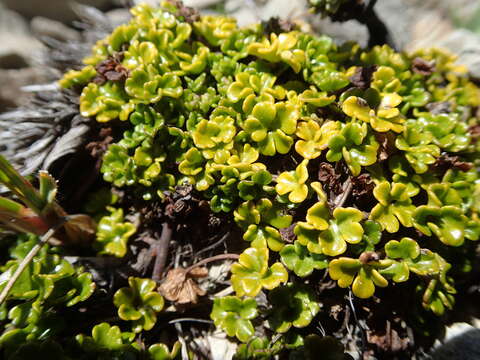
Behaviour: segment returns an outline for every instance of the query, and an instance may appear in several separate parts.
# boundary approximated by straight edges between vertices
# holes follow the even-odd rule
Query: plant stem
[[[155,246],[156,257],[153,270],[152,279],[157,282],[161,279],[161,276],[165,267],[166,262],[168,255],[169,244],[172,236],[173,230],[168,222],[164,222],[162,225],[162,230],[160,238]]]
[[[343,206],[348,198],[353,188],[353,184],[350,177],[349,177],[346,182],[347,185],[346,186],[344,191],[339,197],[337,201],[336,200],[335,208]]]
[[[197,322],[202,323],[213,324],[213,321],[209,320],[193,318],[176,318],[178,319],[171,320],[167,323],[170,324],[172,324],[180,322]]]
[[[372,0],[372,4],[368,6],[363,14],[359,15],[357,19],[360,23],[364,24],[367,28],[369,33],[369,41],[368,46],[372,47],[376,45],[381,45],[388,44],[390,47],[395,48],[394,43],[389,30],[386,25],[378,16],[372,6],[377,2]]]
[[[333,22],[344,22],[350,20],[355,20],[367,27],[369,34],[369,39],[368,46],[372,47],[376,45],[382,45],[386,44],[395,49],[394,43],[390,31],[386,25],[379,17],[374,8],[377,0],[351,0],[341,5],[337,12],[329,15]]]
[[[11,289],[12,289],[16,282],[23,272],[45,244],[46,244],[59,228],[64,225],[67,220],[68,222],[68,217],[64,217],[61,221],[47,231],[41,238],[38,244],[33,247],[21,262],[15,272],[10,279],[0,294],[0,306],[5,301]]]
[[[186,273],[188,273],[195,268],[206,264],[210,262],[227,259],[238,260],[240,256],[237,254],[228,253],[226,254],[221,254],[207,258],[204,259],[192,265],[186,269]]]

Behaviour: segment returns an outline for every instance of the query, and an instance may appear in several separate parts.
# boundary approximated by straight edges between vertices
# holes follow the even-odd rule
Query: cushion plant
[[[201,16],[179,2],[171,0],[156,8],[143,4],[132,8],[132,18],[94,46],[82,69],[67,71],[59,85],[79,96],[78,112],[92,121],[92,133],[111,133],[96,156],[103,183],[93,185],[86,212],[99,220],[95,241],[82,251],[95,259],[92,273],[59,257],[71,250],[46,246],[23,273],[0,308],[0,319],[6,325],[0,342],[7,360],[31,350],[18,344],[27,339],[32,349],[56,349],[74,357],[172,359],[179,357],[180,346],[168,331],[179,311],[196,311],[197,304],[188,301],[166,304],[156,288],[182,289],[187,277],[201,295],[217,293],[217,297],[201,297],[198,307],[212,306],[211,320],[234,341],[243,343],[234,358],[265,358],[288,353],[294,358],[312,358],[312,349],[325,348],[331,358],[345,358],[343,346],[328,336],[320,337],[321,321],[329,324],[345,322],[337,334],[359,323],[381,327],[363,339],[374,354],[381,348],[378,332],[388,331],[373,317],[386,311],[403,351],[416,351],[410,336],[427,336],[440,316],[454,308],[456,281],[462,287],[475,259],[475,242],[480,237],[479,123],[480,90],[448,52],[424,49],[413,53],[396,52],[387,45],[363,49],[352,43],[337,45],[331,39],[291,29],[275,31],[266,23],[239,29],[234,19],[222,16]],[[61,214],[52,178],[41,172],[39,192],[23,182],[2,162],[8,173],[0,172],[0,178],[23,203],[0,196],[0,222],[13,230],[43,235],[51,226],[45,214]],[[61,324],[51,324],[67,307],[80,306],[92,317],[99,312],[90,296],[107,308],[105,319],[92,319],[68,341]],[[37,239],[20,235],[8,237],[11,245],[2,268],[1,287]],[[224,282],[204,279],[208,269],[197,267],[201,276],[191,270],[197,266],[224,259],[236,259],[229,267],[231,288],[217,292]],[[108,289],[95,267],[110,255],[121,258],[120,282],[112,280]],[[333,13],[349,1],[311,1],[317,8]],[[237,254],[221,254],[201,260],[218,249],[219,228],[227,233],[219,240]],[[417,318],[413,319],[398,301],[398,290],[404,294]],[[193,347],[183,342],[182,356],[192,356]],[[169,266],[184,277],[163,276]],[[108,200],[95,194],[106,185]],[[393,322],[404,315],[405,327]],[[157,343],[159,333],[168,344]],[[101,288],[94,293],[94,279]],[[183,263],[200,262],[184,268]]]

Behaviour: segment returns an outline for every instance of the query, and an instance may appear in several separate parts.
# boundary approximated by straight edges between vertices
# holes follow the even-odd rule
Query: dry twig
[[[160,238],[157,243],[155,247],[156,257],[152,277],[153,280],[158,282],[161,278],[161,276],[165,267],[166,262],[168,254],[168,250],[173,230],[171,226],[167,221],[162,224],[162,230]]]
[[[16,270],[0,294],[0,306],[5,301],[10,291],[13,287],[23,272],[45,244],[46,244],[59,228],[63,226],[68,220],[68,216],[62,219],[57,225],[49,229],[41,238],[38,244],[33,247],[21,262]]]

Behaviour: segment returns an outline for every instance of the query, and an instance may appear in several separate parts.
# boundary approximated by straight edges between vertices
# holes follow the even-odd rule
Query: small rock
[[[480,329],[475,329],[469,326],[457,335],[443,343],[432,353],[431,358],[434,360],[473,360],[480,359],[480,348],[478,344],[480,343]]]
[[[262,20],[267,20],[273,17],[279,17],[283,19],[288,19],[290,20],[305,14],[307,10],[306,1],[279,0],[269,0],[260,10],[260,16]]]
[[[131,19],[131,15],[128,9],[116,9],[106,12],[106,15],[113,27],[116,27],[122,24],[126,23]]]
[[[13,11],[8,10],[3,7],[2,3],[0,3],[0,69],[18,69],[27,67],[30,62],[30,57],[33,52],[41,47],[40,43],[31,36],[27,22],[18,14]]]
[[[60,0],[47,0],[43,1],[21,0],[3,0],[3,3],[9,8],[17,12],[28,19],[38,16],[46,17],[51,19],[60,21],[68,24],[79,18],[72,9],[70,1]],[[94,6],[102,10],[106,10],[112,7],[114,0],[77,0],[77,2],[87,5]]]
[[[11,49],[4,49],[0,50],[0,68],[3,69],[19,69],[23,68],[28,67],[28,63],[24,57]]]
[[[53,38],[57,40],[65,42],[70,41],[76,41],[80,40],[80,35],[78,32],[71,28],[58,21],[39,16],[33,18],[30,24],[32,30],[34,34],[40,37],[44,37],[42,36]]]
[[[40,71],[40,69],[34,68],[24,68],[26,69],[14,70],[0,70],[0,89],[0,113],[5,111],[22,105],[26,105],[32,98],[32,94],[21,91],[23,86],[37,83],[45,81],[45,74]]]
[[[33,57],[39,54],[39,50],[42,49],[41,43],[31,36],[20,34],[13,32],[4,32],[0,34],[0,68],[7,69],[18,69],[26,67],[29,64],[34,64]]]
[[[459,56],[457,63],[462,64],[467,66],[471,75],[475,78],[480,79],[480,37],[469,30],[463,29],[457,29],[449,34],[438,42],[437,46],[444,47],[448,49]]]
[[[229,340],[224,332],[218,330],[206,336],[206,341],[211,351],[211,356],[212,360],[218,360],[231,359],[236,352],[237,344]]]
[[[221,2],[220,0],[184,0],[184,5],[196,8],[196,9],[200,9],[215,5]]]

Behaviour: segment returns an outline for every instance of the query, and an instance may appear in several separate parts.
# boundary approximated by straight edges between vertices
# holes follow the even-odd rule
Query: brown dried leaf
[[[371,66],[362,67],[358,67],[355,69],[355,73],[349,79],[354,86],[362,89],[366,89],[370,87],[371,82],[373,73],[379,68],[375,65],[371,65]]]
[[[104,83],[108,80],[113,81],[124,81],[128,76],[128,70],[122,66],[120,62],[123,55],[119,53],[115,56],[111,56],[97,64],[95,68],[97,72],[97,76],[92,80],[96,83],[100,85]]]
[[[207,293],[197,285],[194,279],[208,276],[208,269],[197,267],[188,272],[183,268],[175,268],[168,271],[166,278],[159,288],[160,293],[168,300],[180,304],[197,304],[199,296],[203,296]]]
[[[326,162],[322,162],[319,167],[318,178],[322,185],[327,188],[335,194],[340,194],[342,191],[342,184],[340,180],[341,175],[336,173],[335,169],[331,164]]]
[[[377,252],[373,251],[365,251],[360,255],[359,259],[362,264],[368,264],[371,262],[376,262],[380,260],[380,256]]]
[[[389,353],[393,353],[407,350],[410,344],[410,340],[407,336],[402,338],[396,330],[390,326],[390,321],[387,320],[387,325],[384,333],[369,331],[367,331],[367,341],[371,344],[375,345],[380,349],[384,351]]]
[[[471,126],[470,126],[468,130],[472,137],[475,142],[480,138],[480,124],[476,124]]]
[[[200,19],[200,15],[198,11],[191,7],[185,6],[181,0],[168,0],[168,2],[174,5],[179,11],[178,10],[178,15],[183,17],[187,23],[194,23],[194,22],[199,20]]]
[[[262,23],[264,31],[267,35],[271,33],[279,34],[285,32],[289,32],[295,30],[296,26],[295,23],[292,22],[288,20],[279,18],[280,17],[271,17],[270,19]]]
[[[295,241],[296,237],[296,236],[294,233],[294,229],[296,225],[296,223],[292,223],[289,227],[279,229],[279,232],[283,241],[287,243],[292,243]]]
[[[355,197],[370,196],[372,193],[375,186],[375,185],[371,177],[368,173],[363,173],[356,177],[352,177],[351,181],[352,181],[353,186],[352,191],[352,195]]]
[[[457,169],[464,172],[469,171],[473,167],[473,163],[462,161],[459,156],[455,156],[444,153],[437,160],[433,166],[434,169],[442,172],[446,172],[450,168]]]
[[[208,269],[205,267],[194,267],[188,274],[189,276],[196,279],[207,277],[209,273]]]
[[[93,219],[89,215],[77,214],[75,215],[70,215],[69,220],[65,223],[64,228],[69,240],[76,244],[90,244],[94,239],[96,232],[97,225]]]
[[[112,133],[112,129],[109,127],[101,129],[98,136],[100,140],[92,141],[85,145],[85,149],[90,152],[91,156],[97,159],[102,158],[104,153],[106,152],[109,145],[113,140]]]
[[[375,137],[377,142],[380,144],[377,157],[378,157],[378,161],[382,162],[389,158],[394,152],[396,152],[395,140],[396,136],[391,132],[386,132],[388,133],[375,133]]]
[[[424,75],[427,76],[432,74],[435,70],[435,60],[429,61],[419,57],[416,57],[412,62],[412,71],[418,74]]]
[[[444,113],[449,114],[452,110],[452,105],[449,101],[446,101],[442,102],[435,102],[426,104],[426,108],[428,109],[430,113],[436,115]]]

